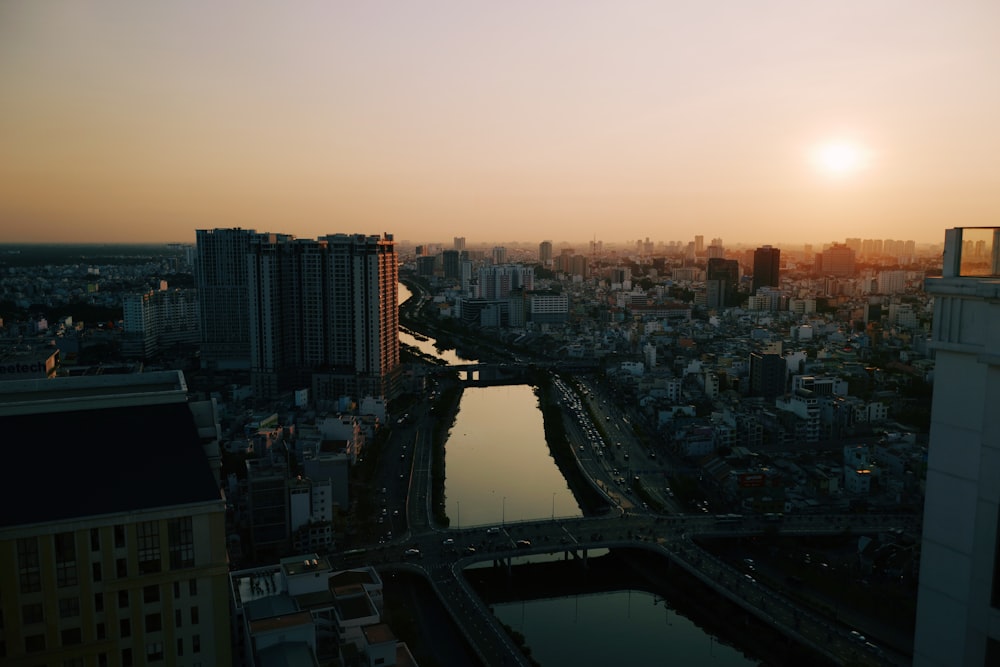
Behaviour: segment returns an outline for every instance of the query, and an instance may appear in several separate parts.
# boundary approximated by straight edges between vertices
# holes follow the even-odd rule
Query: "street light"
[[[506,499],[505,495],[502,499],[502,516],[501,525],[504,526],[505,522],[505,503]]]

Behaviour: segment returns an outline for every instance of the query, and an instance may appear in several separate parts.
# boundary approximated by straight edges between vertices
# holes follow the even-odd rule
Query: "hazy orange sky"
[[[822,243],[854,236],[940,242],[947,226],[1000,225],[1000,3],[996,0],[782,0],[600,1],[579,0],[363,2],[83,1],[0,1],[0,242],[194,241],[194,229],[238,226],[312,237],[335,232],[394,233],[397,240],[449,242],[454,235],[475,241],[690,240],[696,233],[728,243]],[[839,141],[832,160],[817,165],[816,150]]]

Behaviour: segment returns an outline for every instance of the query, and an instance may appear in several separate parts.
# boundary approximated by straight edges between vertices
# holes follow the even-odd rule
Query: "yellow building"
[[[4,442],[0,492],[0,663],[7,665],[170,665],[211,666],[231,664],[225,513],[218,482],[218,430],[213,402],[189,403],[183,375],[177,371],[131,375],[0,382],[0,429]]]

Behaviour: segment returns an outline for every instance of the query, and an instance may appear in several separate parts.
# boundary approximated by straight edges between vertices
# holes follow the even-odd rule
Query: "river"
[[[581,516],[581,510],[546,446],[541,414],[532,387],[525,385],[489,387],[471,387],[464,390],[455,423],[446,442],[445,508],[454,528],[506,524],[523,520]],[[567,664],[582,665],[633,664],[715,664],[736,667],[756,664],[668,607],[666,602],[638,589],[492,605],[498,618],[525,636],[534,658],[545,667]],[[400,331],[400,341],[453,365],[469,363],[451,351],[439,351],[432,340],[420,340]],[[563,558],[557,554],[551,557],[533,556],[531,563]],[[410,296],[410,291],[399,285],[400,303]]]

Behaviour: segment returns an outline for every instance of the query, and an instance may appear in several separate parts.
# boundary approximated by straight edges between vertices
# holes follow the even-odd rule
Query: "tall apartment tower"
[[[780,261],[780,249],[766,245],[755,249],[753,257],[752,292],[755,294],[760,287],[780,287],[779,275]]]
[[[466,250],[466,241],[465,237],[453,237],[453,249],[461,252]]]
[[[393,237],[335,234],[312,240],[289,238],[259,237],[251,243],[247,265],[251,363],[251,381],[258,398],[271,399],[288,390],[311,386],[316,398],[334,398],[341,395],[392,397],[399,364],[398,318],[398,266]]]
[[[925,498],[918,601],[913,664],[917,667],[977,667],[1000,664],[1000,455],[1000,420],[996,409],[1000,400],[1000,228],[956,228],[946,230],[942,276],[925,280],[925,291],[934,298],[934,322],[931,342],[936,358]],[[983,240],[989,251],[980,259],[963,256],[963,242]]]
[[[544,240],[539,245],[539,262],[546,267],[551,266],[553,261],[553,245],[551,240]]]
[[[246,262],[251,240],[259,236],[254,230],[235,228],[231,229],[196,230],[195,277],[199,303],[199,323],[201,331],[201,364],[210,368],[248,370],[250,365],[250,339],[248,314]]]
[[[5,442],[0,499],[0,660],[4,665],[231,665],[225,503],[220,494],[218,471],[219,426],[214,401],[189,402],[183,376],[178,370],[147,373],[0,382],[0,426]]]

